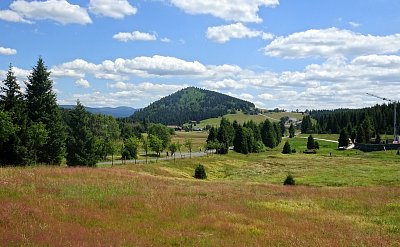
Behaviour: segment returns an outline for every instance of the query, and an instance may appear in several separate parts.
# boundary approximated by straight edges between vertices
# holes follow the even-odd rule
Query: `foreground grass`
[[[145,173],[132,172],[130,168],[103,169],[37,167],[35,168],[9,168],[1,169],[0,212],[0,244],[11,246],[29,245],[74,246],[208,246],[381,246],[397,246],[400,242],[400,187],[349,187],[341,188],[300,186],[290,187],[260,183],[245,183],[237,181],[196,181],[192,179],[179,179],[168,176],[156,176]]]
[[[300,152],[305,148],[306,139],[290,139],[291,145],[299,151],[295,154],[285,155],[280,153],[281,147],[261,154],[243,155],[231,152],[227,156],[215,155],[192,159],[180,159],[148,164],[117,166],[113,168],[72,168],[50,167],[0,168],[0,246],[189,246],[400,246],[400,157],[390,151],[365,154],[354,150],[340,151],[335,150],[336,143],[320,142],[321,148],[317,155],[307,155]],[[198,181],[192,178],[194,169],[198,163],[205,165],[208,176],[207,181]],[[293,174],[298,185],[291,188],[281,185],[287,174]]]

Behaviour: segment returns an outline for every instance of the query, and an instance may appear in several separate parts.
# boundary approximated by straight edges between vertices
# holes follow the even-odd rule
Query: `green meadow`
[[[277,148],[258,154],[242,155],[232,151],[227,155],[210,154],[204,157],[153,162],[149,164],[131,164],[100,168],[78,168],[34,166],[22,168],[0,168],[0,246],[253,246],[400,246],[400,156],[394,151],[365,153],[355,150],[338,151],[336,142],[319,141],[320,149],[317,154],[303,154],[307,140],[301,136],[288,140],[297,153],[287,155],[281,154],[283,143]],[[208,177],[205,181],[193,179],[194,169],[199,164],[204,164]],[[297,186],[282,186],[283,181],[289,173],[294,177]],[[313,136],[317,138],[335,140],[336,136]],[[190,133],[193,139],[199,134]]]

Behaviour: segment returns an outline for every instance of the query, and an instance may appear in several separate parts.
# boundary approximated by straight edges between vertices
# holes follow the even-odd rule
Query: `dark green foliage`
[[[215,127],[211,127],[209,130],[209,134],[207,138],[207,143],[209,142],[213,142],[217,140],[218,131],[217,130]]]
[[[304,115],[301,125],[301,133],[311,133],[313,132],[313,128],[311,119],[310,115],[306,115],[305,117]]]
[[[307,142],[307,149],[311,150],[314,149],[315,149],[315,144],[314,139],[312,135],[309,135]]]
[[[199,164],[195,169],[195,172],[194,177],[197,179],[206,179],[207,177],[206,173],[205,168],[203,165]]]
[[[294,186],[295,185],[295,181],[292,175],[288,175],[285,180],[283,184],[286,185]]]
[[[321,133],[335,133],[334,130],[336,129],[335,125],[339,126],[338,132],[343,128],[347,128],[348,133],[351,133],[351,139],[354,141],[357,137],[359,143],[369,142],[369,138],[373,137],[373,130],[377,133],[393,133],[394,104],[383,104],[361,109],[348,109],[326,110],[313,111],[310,113],[312,117],[316,119],[321,127]],[[358,135],[358,126],[367,127],[368,129],[359,132],[364,132],[363,136]],[[398,106],[397,111],[397,116],[400,116],[400,110]],[[363,122],[367,119],[367,122]]]
[[[289,129],[289,138],[293,138],[295,135],[295,129],[293,123],[291,123]]]
[[[124,159],[134,159],[134,160],[138,159],[138,151],[140,146],[140,142],[138,138],[134,136],[131,136],[131,137],[125,140],[124,142],[124,146],[123,150],[122,155]]]
[[[154,135],[149,135],[149,146],[152,151],[156,152],[158,158],[159,156],[160,158],[161,153],[164,149],[163,146],[163,142],[158,136]]]
[[[376,135],[375,142],[375,144],[380,144],[381,142],[381,136],[378,132]]]
[[[338,148],[341,147],[347,147],[349,144],[349,136],[346,129],[342,129],[339,136],[338,143]]]
[[[319,142],[315,141],[314,142],[314,149],[319,150],[320,149]]]
[[[292,152],[292,151],[289,141],[286,141],[284,145],[282,153],[285,154],[291,154]]]
[[[277,139],[274,127],[268,119],[266,119],[262,124],[261,130],[261,134],[262,140],[265,146],[270,148],[274,148],[277,144]]]
[[[230,110],[236,109],[246,112],[253,112],[255,108],[254,104],[249,102],[212,91],[190,87],[163,98],[136,112],[130,118],[138,122],[142,121],[147,118],[151,122],[156,123],[160,123],[168,125],[181,125],[190,121],[190,120],[197,121],[224,115]]]
[[[397,150],[397,151],[396,155],[400,155],[400,150]]]
[[[239,125],[237,128],[235,135],[234,144],[234,150],[239,153],[247,154],[252,152],[256,152],[257,147],[254,138],[252,130],[250,129]]]
[[[163,150],[167,149],[171,141],[171,135],[170,128],[169,128],[164,125],[160,124],[152,124],[148,127],[148,131],[147,132],[149,135],[156,136],[162,141],[162,150]]]
[[[5,138],[0,138],[0,164],[15,165],[24,165],[29,161],[28,158],[26,138],[26,131],[27,119],[25,111],[25,104],[23,96],[12,69],[11,64],[10,66],[5,79],[3,82],[4,86],[1,87],[0,96],[0,109],[3,109],[5,115],[1,116],[0,131],[1,132],[10,134]]]
[[[26,100],[28,116],[30,123],[31,124],[40,122],[44,124],[48,137],[47,141],[39,153],[37,154],[38,162],[48,164],[60,164],[65,152],[65,127],[61,117],[61,113],[57,105],[55,92],[54,94],[52,87],[53,82],[50,78],[50,74],[44,64],[43,60],[40,57],[37,64],[33,69],[31,73],[28,77],[28,80],[26,94]]]
[[[235,135],[235,131],[231,123],[227,119],[223,118],[222,118],[220,123],[220,127],[218,128],[217,139],[220,144],[219,149],[216,151],[221,154],[225,154],[228,153],[229,148],[232,144],[233,146],[233,142]]]
[[[69,113],[68,130],[68,137],[66,145],[67,151],[66,159],[68,166],[95,166],[99,159],[99,156],[97,150],[95,137],[90,127],[90,121],[91,117],[90,113],[86,111],[82,104],[78,100],[76,107]]]
[[[290,152],[295,153],[297,152],[296,149],[291,149],[293,150]]]
[[[279,126],[282,138],[284,136],[285,136],[286,131],[285,122],[284,121],[280,121],[279,124]]]
[[[117,151],[115,149],[116,143],[120,138],[120,130],[118,122],[111,116],[104,115],[98,114],[90,114],[90,128],[94,136],[95,136],[96,142],[97,153],[101,159],[105,160],[108,154],[113,154]]]
[[[361,125],[357,127],[356,134],[356,139],[355,137],[356,143],[364,143],[365,141],[364,131]]]

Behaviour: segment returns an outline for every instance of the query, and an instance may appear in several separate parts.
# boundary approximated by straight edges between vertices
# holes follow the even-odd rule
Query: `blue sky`
[[[22,88],[31,69],[41,55],[51,72],[59,104],[74,104],[78,98],[86,106],[128,106],[139,108],[187,86],[194,86],[217,91],[254,102],[258,107],[270,109],[277,107],[289,110],[348,108],[357,108],[383,102],[366,95],[366,92],[400,100],[400,1],[392,0],[289,0],[80,0],[43,0],[39,1],[17,0],[1,0],[0,5],[0,78],[2,81],[8,66],[11,62]]]

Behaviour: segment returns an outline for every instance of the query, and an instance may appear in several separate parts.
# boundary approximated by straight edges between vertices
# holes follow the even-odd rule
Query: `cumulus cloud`
[[[10,10],[0,10],[0,20],[2,20],[10,22],[18,22],[23,23],[32,24],[32,22],[28,20],[24,19],[25,18],[18,13],[14,11]]]
[[[112,106],[114,107],[123,105],[127,105],[135,107],[142,107],[161,98],[173,93],[188,86],[187,84],[180,84],[154,83],[149,82],[137,83],[138,84],[132,83],[118,82],[113,84],[109,84],[108,87],[114,90],[107,92],[99,92],[80,94],[74,94],[60,99],[60,103],[65,104],[69,104],[74,103],[78,98],[84,105],[91,106]]]
[[[309,30],[302,32],[294,33],[286,37],[278,37],[265,47],[265,54],[271,56],[290,58],[323,57],[328,57],[340,55],[349,56],[355,56],[377,54],[390,54],[398,52],[400,49],[400,34],[396,34],[385,36],[364,35],[347,30],[343,30],[335,28],[328,28],[330,29]]]
[[[93,13],[95,14],[113,18],[118,19],[122,19],[126,16],[132,15],[136,14],[137,10],[137,8],[133,6],[126,0],[90,0],[89,6],[89,10]]]
[[[79,79],[75,82],[76,87],[77,86],[83,88],[89,88],[90,86],[90,85],[89,81],[86,80],[82,78],[81,78]]]
[[[272,94],[266,93],[264,93],[257,96],[257,97],[263,100],[270,100],[274,98]]]
[[[222,19],[229,21],[251,22],[258,23],[262,22],[262,19],[258,16],[258,12],[261,7],[274,7],[280,4],[278,0],[221,0],[217,1],[213,0],[170,0],[171,3],[185,12],[191,14],[209,14]]]
[[[207,38],[215,42],[220,43],[224,43],[232,39],[252,38],[259,37],[263,39],[273,39],[273,35],[269,33],[263,33],[265,32],[250,29],[241,23],[237,23],[233,24],[219,26],[209,27],[206,34]]]
[[[153,41],[157,39],[155,35],[154,34],[139,32],[140,31],[135,31],[130,33],[126,32],[121,32],[114,35],[113,38],[123,42],[132,41]]]
[[[9,48],[0,47],[0,55],[13,55],[17,54],[17,50]]]
[[[0,19],[13,22],[32,23],[33,20],[51,20],[58,23],[63,24],[81,24],[83,25],[93,23],[85,8],[83,8],[78,5],[74,5],[65,0],[30,1],[30,2],[23,0],[18,0],[11,3],[8,10],[0,10]]]

